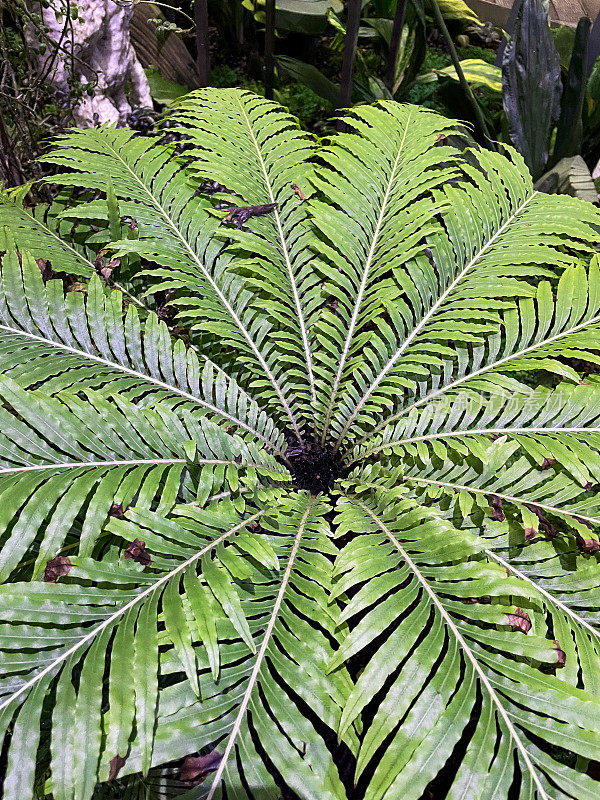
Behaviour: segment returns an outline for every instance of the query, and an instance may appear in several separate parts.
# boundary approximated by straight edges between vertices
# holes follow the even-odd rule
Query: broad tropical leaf
[[[276,15],[277,27],[283,30],[287,30],[310,35],[315,35],[323,33],[327,25],[327,19],[328,11],[332,10],[338,13],[343,11],[343,0],[276,0]],[[250,0],[243,0],[243,5],[255,14],[256,18],[264,23],[264,0],[254,3]]]
[[[169,129],[177,142],[105,127],[61,136],[47,158],[65,171],[54,179],[74,190],[49,209],[29,212],[9,193],[0,204],[0,727],[3,739],[2,790],[6,800],[131,798],[357,800],[596,800],[600,757],[600,378],[600,262],[596,251],[600,214],[590,203],[536,193],[523,159],[509,147],[503,155],[468,147],[459,124],[422,109],[388,102],[348,113],[345,131],[318,143],[281,107],[246,92],[203,90],[174,103]]]

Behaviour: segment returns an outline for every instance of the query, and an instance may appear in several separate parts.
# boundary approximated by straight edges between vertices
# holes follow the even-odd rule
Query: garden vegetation
[[[600,465],[600,267],[596,252],[600,215],[590,203],[536,192],[522,158],[508,146],[500,154],[470,146],[461,125],[425,109],[389,102],[348,111],[345,130],[323,142],[311,136],[280,106],[243,90],[206,90],[190,94],[174,105],[167,139],[109,127],[60,136],[45,160],[59,168],[52,181],[66,187],[51,207],[27,210],[20,189],[5,193],[0,208],[1,251],[0,324],[0,703],[5,799],[89,800],[92,796],[222,798],[329,800],[563,800],[597,800],[600,753],[599,499]]]

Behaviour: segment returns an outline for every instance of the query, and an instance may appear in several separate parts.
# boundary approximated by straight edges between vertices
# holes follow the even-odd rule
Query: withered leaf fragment
[[[217,769],[222,758],[222,754],[215,750],[203,756],[189,756],[185,758],[180,771],[179,780],[185,783],[189,783],[194,785],[198,785],[204,781],[209,773]]]
[[[499,521],[504,521],[506,517],[503,511],[503,506],[502,499],[495,495],[492,498],[492,507],[493,511],[492,515],[494,520]]]
[[[241,228],[250,217],[257,216],[262,216],[271,212],[277,208],[277,202],[268,204],[253,206],[233,206],[226,209],[229,212],[223,221],[227,223],[235,221],[237,228]]]
[[[127,548],[124,553],[124,558],[131,559],[145,566],[149,565],[152,561],[151,557],[146,551],[146,543],[136,538]]]
[[[561,668],[565,666],[566,662],[566,653],[562,650],[558,641],[554,640],[555,647],[554,649],[557,654],[557,668]]]
[[[110,762],[110,768],[108,780],[111,781],[115,779],[122,768],[126,762],[126,759],[117,754]]]
[[[181,325],[176,325],[171,328],[172,335],[178,337],[187,342],[190,340],[190,335],[188,330],[185,326]]]
[[[113,503],[109,510],[109,515],[114,517],[119,518],[124,517],[126,509],[124,508],[122,503]]]
[[[540,522],[540,529],[548,539],[554,538],[558,532],[557,528],[548,520],[541,510],[541,509],[534,505],[530,504],[525,504],[526,508],[536,515]]]
[[[138,230],[138,225],[137,220],[129,215],[125,215],[121,217],[121,222],[127,223],[130,230]]]
[[[529,616],[522,608],[516,608],[514,613],[507,615],[509,625],[514,628],[520,630],[526,634],[531,630],[532,624]]]
[[[591,539],[585,539],[581,536],[577,536],[576,539],[578,546],[583,553],[594,555],[600,551],[600,543],[598,540],[590,538]]]
[[[306,196],[297,184],[293,183],[292,188],[296,194],[302,201],[306,200]]]
[[[56,583],[58,578],[68,575],[73,565],[68,557],[58,556],[47,562],[44,574],[44,581],[47,582]]]
[[[52,277],[53,271],[51,266],[51,262],[43,258],[37,258],[36,262],[40,270],[42,277],[43,283],[46,284],[48,280]]]
[[[100,270],[101,276],[108,282],[112,274],[114,268],[120,265],[120,259],[113,259],[105,264]]]
[[[545,458],[542,463],[541,465],[541,469],[544,470],[548,469],[555,465],[557,462],[557,460],[553,458]]]
[[[120,260],[116,258],[105,262],[104,257],[110,252],[106,249],[101,249],[94,259],[94,266],[101,276],[108,282],[110,278],[114,268],[120,266]]]
[[[426,246],[423,251],[429,262],[431,266],[432,266],[435,270],[436,266],[434,258],[433,253],[430,247]]]
[[[106,249],[102,249],[96,254],[94,261],[94,266],[98,271],[103,267],[104,263],[104,256],[108,254],[109,251]]]
[[[221,193],[227,193],[234,194],[233,190],[228,189],[226,186],[216,181],[211,181],[207,180],[207,181],[202,182],[196,191],[196,194],[201,194],[206,193],[210,194],[218,192]]]

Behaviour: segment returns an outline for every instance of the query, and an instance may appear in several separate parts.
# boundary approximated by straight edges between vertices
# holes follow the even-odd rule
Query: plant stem
[[[345,42],[342,67],[340,91],[337,105],[337,109],[351,106],[352,84],[355,58],[361,14],[361,0],[349,0]]]
[[[210,85],[210,62],[209,43],[208,20],[208,7],[207,0],[195,0],[194,5],[194,16],[196,29],[197,67],[201,87],[206,87]]]
[[[241,4],[241,0],[236,0],[234,8],[234,22],[237,41],[239,45],[244,45],[244,9]]]
[[[405,14],[408,0],[397,0],[397,3],[394,17],[385,77],[384,82],[390,94],[394,95],[394,89],[396,66],[402,33],[404,25]]]
[[[265,26],[265,47],[264,51],[265,65],[265,96],[269,99],[273,99],[274,71],[274,50],[275,28],[275,0],[266,0],[266,4],[265,11],[266,15]]]
[[[431,0],[433,10],[436,23],[440,29],[446,41],[450,54],[452,62],[465,95],[472,107],[477,125],[482,135],[487,141],[489,147],[493,150],[497,149],[492,139],[484,116],[480,106],[472,91],[470,86],[466,79],[459,60],[454,44],[447,27],[437,0]]]

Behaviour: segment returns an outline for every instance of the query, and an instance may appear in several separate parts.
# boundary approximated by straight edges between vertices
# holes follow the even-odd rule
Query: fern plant
[[[347,132],[316,142],[279,106],[246,92],[205,90],[185,97],[173,111],[173,124],[186,142],[180,156],[159,138],[108,128],[74,132],[59,139],[47,159],[63,171],[52,180],[75,190],[68,203],[32,212],[20,205],[20,193],[5,193],[0,208],[2,262],[0,292],[0,710],[4,798],[185,797],[326,800],[502,800],[596,799],[600,756],[599,502],[600,434],[600,265],[596,252],[600,215],[590,204],[535,192],[522,159],[509,148],[504,155],[469,147],[458,124],[419,108],[389,103],[355,109],[346,116]]]

